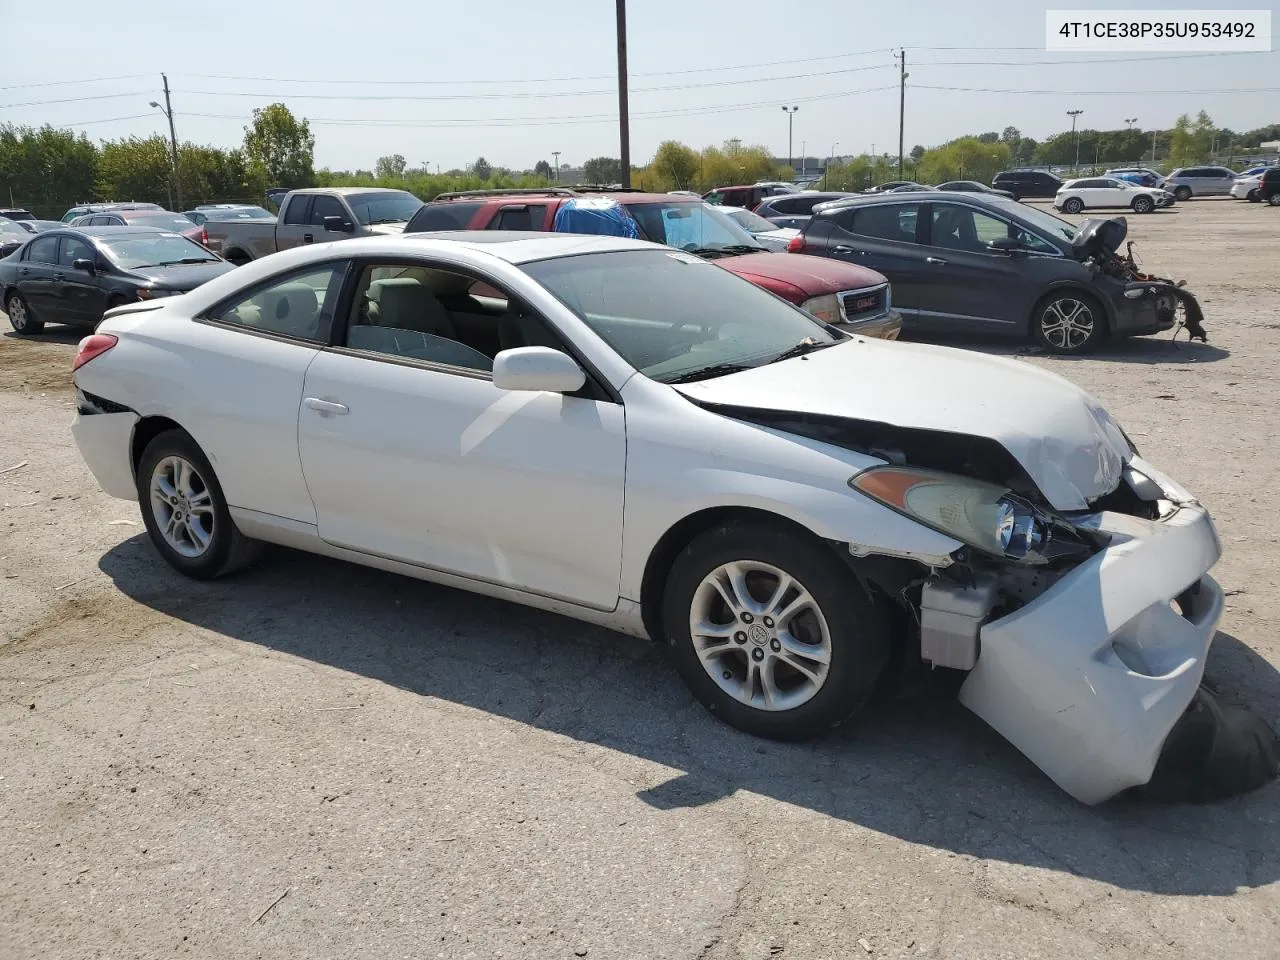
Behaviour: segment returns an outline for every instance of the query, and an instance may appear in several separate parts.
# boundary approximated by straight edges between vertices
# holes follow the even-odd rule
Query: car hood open
[[[1100,258],[1109,256],[1117,251],[1127,236],[1127,220],[1123,216],[1105,219],[1088,219],[1080,225],[1071,241],[1072,247],[1076,257],[1082,261],[1094,257]]]
[[[834,421],[843,420],[910,432],[928,431],[928,436],[971,437],[993,442],[1014,458],[1050,505],[1064,511],[1089,509],[1091,502],[1115,490],[1132,449],[1120,428],[1094,398],[1067,380],[1026,363],[953,348],[857,338],[801,357],[711,379],[676,385],[675,389],[699,404],[732,415],[735,410],[808,415]]]

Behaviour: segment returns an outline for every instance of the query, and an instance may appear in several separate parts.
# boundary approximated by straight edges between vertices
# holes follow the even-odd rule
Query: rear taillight
[[[82,339],[79,344],[78,351],[73,362],[73,372],[92,360],[114,347],[118,343],[118,339],[115,335],[103,334],[93,334]]]
[[[207,248],[209,240],[207,229],[202,226],[200,232],[199,242]]]
[[[798,234],[788,242],[787,248],[787,252],[794,253],[799,253],[804,251],[806,245],[804,235]]]

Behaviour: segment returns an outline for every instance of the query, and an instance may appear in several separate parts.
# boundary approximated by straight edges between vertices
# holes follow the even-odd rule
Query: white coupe
[[[622,238],[492,232],[402,236],[310,245],[261,259],[177,297],[116,308],[81,345],[73,367],[79,410],[72,430],[84,458],[107,494],[137,500],[157,551],[189,577],[213,578],[249,563],[264,540],[544,608],[666,643],[697,700],[735,727],[774,739],[810,738],[851,717],[888,676],[890,663],[964,671],[960,698],[1077,799],[1091,804],[1149,779],[1170,731],[1196,694],[1223,598],[1208,573],[1220,551],[1209,513],[1186,491],[1143,460],[1111,417],[1080,388],[1024,363],[954,349],[850,337],[696,255]]]

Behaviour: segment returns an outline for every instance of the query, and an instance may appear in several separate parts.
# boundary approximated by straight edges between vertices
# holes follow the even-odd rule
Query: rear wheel
[[[1174,193],[1175,198],[1179,201],[1184,202],[1188,200],[1192,197],[1192,190],[1187,186],[1183,185],[1175,188]]]
[[[44,324],[32,315],[30,309],[22,295],[16,292],[11,292],[6,303],[6,312],[14,331],[20,334],[36,334],[42,331]]]
[[[1150,197],[1144,196],[1139,196],[1134,199],[1132,203],[1132,208],[1135,213],[1142,214],[1150,213],[1154,208],[1154,202]]]
[[[1260,202],[1261,198],[1259,188],[1254,188],[1248,192],[1246,199],[1250,202],[1255,203]]]
[[[1082,200],[1073,196],[1064,201],[1062,208],[1064,212],[1071,214],[1078,214],[1085,208]]]
[[[250,257],[239,251],[233,251],[226,255],[225,259],[237,267],[242,266],[250,262]]]
[[[849,719],[870,698],[890,656],[891,638],[888,622],[845,565],[825,544],[793,531],[758,523],[731,524],[707,532],[690,543],[674,562],[664,593],[664,626],[683,679],[702,705],[734,727],[754,735],[781,740],[809,739]]]
[[[1066,291],[1049,295],[1038,304],[1032,316],[1031,331],[1035,341],[1052,352],[1060,354],[1075,354],[1087,352],[1106,337],[1106,319],[1101,307],[1095,299],[1077,291]]]

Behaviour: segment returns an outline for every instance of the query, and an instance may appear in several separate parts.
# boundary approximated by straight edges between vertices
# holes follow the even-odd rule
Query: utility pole
[[[832,144],[829,154],[829,157],[826,165],[823,171],[823,189],[827,189],[829,169],[833,162],[836,148],[839,144],[839,140]]]
[[[1124,122],[1128,125],[1128,131],[1132,133],[1133,125],[1137,120],[1137,118],[1126,118]]]
[[[909,75],[906,71],[905,64],[905,48],[901,48],[895,58],[900,60],[900,117],[899,140],[898,178],[902,179],[904,172],[904,128],[905,106],[905,81]]]
[[[625,189],[630,187],[629,131],[628,87],[627,70],[626,29],[626,19],[625,0],[616,0],[617,46],[619,102],[621,185]]]
[[[1157,131],[1153,128],[1152,135],[1152,163],[1156,163],[1157,137]]]
[[[1073,169],[1073,173],[1078,172],[1079,162],[1079,139],[1077,131],[1077,119],[1084,111],[1080,109],[1066,111],[1072,120],[1072,134],[1075,141],[1075,163]]]
[[[781,108],[788,117],[788,166],[792,168],[794,174],[793,140],[792,136],[793,132],[793,125],[794,113],[799,111],[799,106],[789,107],[785,105]]]
[[[168,119],[170,131],[172,153],[173,191],[176,196],[176,207],[180,210],[183,205],[179,175],[178,152],[174,120],[171,104],[170,91],[166,74],[162,73],[165,104],[162,108],[156,101],[150,101],[150,106],[161,109]]]
[[[552,154],[555,160],[554,175],[554,182],[559,183],[560,181],[560,168],[559,157],[561,153],[560,151],[552,151]]]

